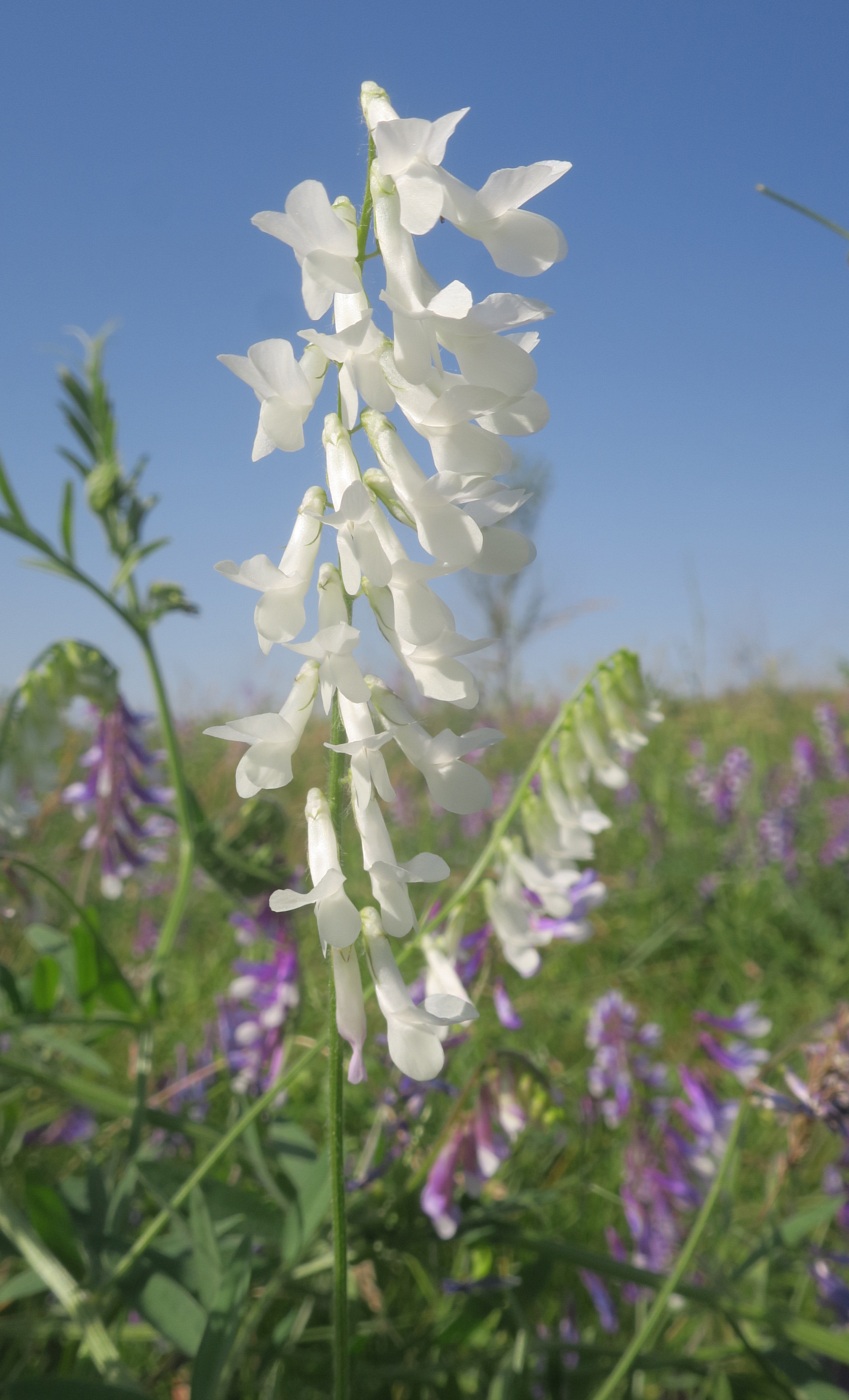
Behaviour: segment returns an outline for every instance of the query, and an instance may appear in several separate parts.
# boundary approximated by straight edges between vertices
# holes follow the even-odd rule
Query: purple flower
[[[627,1115],[633,1103],[635,1080],[647,1088],[661,1088],[666,1078],[665,1067],[644,1052],[656,1049],[661,1037],[660,1028],[651,1023],[639,1027],[636,1008],[625,1000],[618,991],[612,990],[598,999],[591,1008],[585,1040],[587,1047],[595,1051],[594,1061],[588,1072],[588,1085],[590,1093],[600,1104],[602,1116],[609,1127],[616,1128]]]
[[[255,932],[269,940],[267,929],[271,931],[272,952],[269,958],[255,960],[237,959],[233,965],[236,976],[230,985],[228,998],[219,1003],[219,1033],[223,1049],[234,1077],[233,1090],[238,1093],[259,1092],[268,1088],[278,1076],[282,1063],[282,1028],[289,1015],[299,1005],[299,967],[296,946],[290,936],[284,920],[263,910],[254,918],[239,915],[243,943]]]
[[[788,879],[795,879],[797,872],[797,854],[795,846],[796,826],[789,803],[767,810],[758,822],[757,828],[762,861],[766,863],[781,864]]]
[[[446,1142],[431,1166],[420,1199],[421,1208],[430,1219],[441,1240],[454,1237],[460,1221],[460,1212],[454,1200],[455,1176],[465,1137],[465,1128],[457,1127]]]
[[[710,770],[704,763],[697,764],[690,772],[687,779],[688,783],[695,791],[702,805],[711,808],[717,821],[725,825],[737,810],[751,775],[752,767],[751,759],[746,748],[738,746],[728,750],[715,771]],[[694,756],[700,756],[704,751],[703,745],[697,750],[690,746]]]
[[[150,783],[149,772],[158,762],[158,756],[146,750],[142,737],[145,720],[130,710],[119,695],[113,710],[100,713],[94,742],[79,762],[89,771],[86,779],[72,784],[63,792],[63,801],[72,806],[79,820],[95,819],[81,841],[83,849],[97,851],[100,859],[102,895],[110,900],[120,897],[124,880],[150,860],[162,858],[162,849],[153,843],[172,831],[173,823],[159,813],[141,814],[144,808],[168,803],[173,798],[170,789]]]
[[[814,708],[814,718],[819,731],[820,741],[831,777],[842,782],[849,778],[849,754],[844,737],[840,720],[834,706],[828,703],[824,703]]]
[[[793,742],[791,763],[793,772],[796,779],[801,785],[807,786],[813,783],[816,778],[818,769],[818,759],[816,747],[812,739],[806,733],[796,737]]]
[[[605,1333],[614,1334],[619,1330],[619,1324],[610,1295],[605,1284],[598,1275],[586,1269],[579,1269],[578,1273],[581,1280],[588,1292],[595,1308],[602,1329]]]
[[[769,1051],[746,1043],[767,1035],[771,1029],[771,1023],[769,1019],[759,1014],[759,1002],[743,1003],[730,1017],[720,1017],[704,1011],[694,1012],[694,1019],[717,1030],[723,1038],[719,1040],[705,1031],[699,1037],[699,1044],[706,1054],[722,1068],[732,1073],[747,1088],[758,1076],[760,1067],[769,1057]],[[739,1035],[745,1039],[724,1040],[726,1035]]]
[[[73,1106],[50,1123],[24,1133],[24,1142],[25,1146],[44,1146],[69,1145],[91,1138],[96,1131],[97,1125],[95,1119],[88,1109],[78,1106]]]
[[[493,986],[493,997],[496,1013],[500,1022],[506,1029],[515,1030],[522,1029],[523,1021],[516,1011],[510,997],[502,980],[497,978]]]

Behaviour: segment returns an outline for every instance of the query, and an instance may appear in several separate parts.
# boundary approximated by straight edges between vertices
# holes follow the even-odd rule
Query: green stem
[[[117,1263],[109,1275],[108,1284],[113,1284],[127,1273],[194,1190],[237,1141],[245,1131],[309,1065],[321,1052],[323,1045],[319,1042],[306,1052],[292,1069],[282,1074],[276,1081],[236,1122],[222,1137],[171,1197],[165,1206],[144,1229]]]
[[[672,1269],[658,1292],[645,1320],[603,1384],[595,1393],[591,1400],[610,1400],[635,1365],[642,1351],[650,1345],[663,1323],[669,1301],[690,1265],[721,1192],[734,1157],[742,1123],[745,1113],[745,1105],[741,1104],[721,1162],[688,1237]]]
[[[195,861],[195,841],[193,812],[184,770],[181,751],[163,677],[152,641],[147,631],[136,629],[155,694],[159,719],[165,744],[171,780],[174,788],[176,813],[180,830],[177,875],[174,888],[152,958],[148,982],[145,991],[145,1003],[149,1006],[156,1001],[161,970],[172,952],[189,897]]]
[[[333,1249],[333,1400],[348,1400],[350,1392],[347,1285],[347,1243],[344,1166],[344,1094],[342,1040],[336,1027],[336,998],[332,952],[328,957],[328,1038],[329,1048],[328,1071],[329,1153]],[[329,754],[329,788],[328,803],[341,856],[343,793],[345,768],[343,755],[330,749]],[[337,696],[334,694],[331,716],[331,744],[339,744],[347,741]]]
[[[806,216],[837,234],[844,239],[849,240],[849,231],[807,207],[772,190],[761,184],[756,185],[756,191]]]
[[[368,144],[367,165],[365,183],[365,189],[362,208],[357,230],[357,259],[361,267],[368,256],[366,250],[373,209],[370,181],[372,166],[376,153],[373,137],[370,134]]]

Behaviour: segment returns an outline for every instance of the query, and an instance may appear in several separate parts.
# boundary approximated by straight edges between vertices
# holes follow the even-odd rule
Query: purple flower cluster
[[[228,997],[219,1003],[219,1037],[233,1077],[233,1090],[238,1093],[263,1092],[273,1084],[282,1067],[283,1049],[282,1027],[299,1002],[299,967],[296,946],[289,933],[286,919],[264,907],[256,916],[241,914],[232,916],[231,922],[238,928],[237,938],[242,945],[271,944],[270,957],[249,959],[239,958],[232,964],[236,975],[228,990]]]
[[[72,806],[79,820],[94,818],[81,843],[83,849],[97,851],[100,861],[102,894],[111,900],[120,897],[124,880],[150,860],[162,858],[162,850],[153,843],[172,832],[172,821],[157,812],[142,813],[143,809],[168,803],[172,797],[171,790],[150,781],[151,771],[159,761],[159,755],[149,752],[143,741],[144,718],[130,710],[119,695],[113,710],[100,712],[94,741],[80,761],[88,771],[87,779],[70,784],[63,793],[63,801]]]
[[[688,783],[695,791],[700,803],[712,810],[718,823],[727,824],[738,809],[752,773],[752,763],[748,751],[739,745],[728,750],[715,770],[711,770],[704,762],[705,747],[699,740],[690,745],[693,757],[700,760],[691,770],[687,778]]]
[[[760,1014],[758,1002],[748,1002],[740,1005],[731,1017],[716,1016],[705,1011],[698,1011],[693,1015],[696,1021],[710,1027],[719,1037],[703,1031],[699,1037],[700,1046],[710,1058],[722,1068],[732,1073],[744,1087],[748,1087],[758,1076],[761,1066],[769,1057],[769,1051],[750,1043],[767,1035],[772,1027],[771,1021]]]
[[[834,706],[826,702],[815,707],[813,715],[819,731],[821,746],[829,772],[834,780],[843,781],[849,780],[849,753],[839,717]]]
[[[456,1196],[461,1192],[475,1197],[509,1154],[511,1144],[518,1138],[526,1123],[526,1115],[517,1097],[512,1075],[503,1069],[496,1079],[486,1079],[480,1086],[476,1106],[456,1121],[430,1169],[420,1200],[421,1206],[441,1239],[452,1239],[462,1218]]]
[[[638,1084],[649,1090],[660,1089],[666,1084],[667,1068],[653,1059],[652,1052],[656,1050],[662,1038],[661,1028],[652,1022],[639,1026],[637,1009],[616,990],[611,990],[599,998],[591,1008],[585,1040],[586,1045],[595,1052],[593,1063],[588,1072],[588,1085],[590,1094],[599,1107],[604,1120],[611,1129],[617,1127],[628,1114],[634,1101],[635,1088]]]

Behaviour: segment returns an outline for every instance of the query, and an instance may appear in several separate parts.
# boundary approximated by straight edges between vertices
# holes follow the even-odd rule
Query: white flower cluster
[[[663,717],[646,693],[636,655],[622,652],[599,669],[597,687],[588,685],[574,706],[570,707],[556,743],[541,763],[538,790],[528,790],[519,808],[524,838],[505,836],[500,845],[497,879],[483,882],[483,894],[489,920],[507,961],[523,978],[533,976],[540,966],[540,949],[555,940],[582,942],[591,935],[586,915],[604,899],[607,891],[591,869],[579,869],[576,862],[593,860],[593,837],[610,826],[610,820],[595,803],[588,788],[593,778],[609,789],[622,790],[630,780],[619,755],[633,753],[647,742],[644,731]]]
[[[433,580],[465,568],[482,573],[514,574],[534,557],[531,543],[505,522],[525,498],[497,478],[512,458],[504,437],[534,433],[545,424],[549,410],[535,386],[536,324],[551,313],[543,303],[507,291],[477,302],[461,281],[440,287],[419,262],[415,239],[443,220],[485,245],[498,269],[535,276],[565,255],[565,239],[554,223],[521,207],[570,168],[558,160],[494,172],[479,191],[465,185],[442,167],[446,144],[464,111],[433,121],[399,118],[382,89],[366,82],[360,98],[370,137],[368,193],[361,216],[346,197],[331,202],[322,184],[308,179],[291,191],[283,212],[261,212],[252,222],[291,247],[301,270],[304,305],[315,321],[333,311],[333,330],[301,330],[305,347],[299,359],[286,339],[266,340],[221,361],[253,389],[261,405],[253,458],[304,446],[304,427],[331,364],[338,369],[338,409],[324,418],[326,486],[307,490],[279,566],[265,555],[217,565],[224,575],[260,593],[254,616],[260,646],[266,652],[277,643],[305,658],[280,712],[248,716],[206,732],[249,745],[237,767],[236,788],[245,797],[289,783],[293,757],[317,698],[327,714],[336,699],[347,742],[335,746],[350,757],[353,812],[376,908],[358,912],[347,894],[328,802],[313,788],[306,804],[311,892],[277,891],[270,900],[277,911],[314,903],[323,947],[333,949],[339,1029],[354,1049],[348,1078],[363,1078],[364,1009],[355,943],[361,929],[395,1065],[414,1078],[429,1079],[442,1069],[442,1028],[477,1015],[464,996],[436,992],[414,1006],[385,936],[404,937],[416,924],[408,884],[441,880],[449,873],[443,859],[428,852],[398,863],[380,804],[394,796],[382,750],[392,740],[423,775],[433,799],[450,812],[468,814],[489,804],[489,784],[463,757],[501,737],[492,729],[430,735],[383,682],[363,673],[354,654],[361,632],[352,622],[353,600],[366,599],[385,638],[423,696],[470,710],[478,701],[477,684],[462,658],[485,644],[459,635],[451,611],[432,589]],[[335,532],[338,563],[318,566],[318,629],[310,640],[298,641],[324,526]],[[379,296],[391,316],[392,339],[379,328],[363,284],[363,263],[379,253],[386,280]],[[388,416],[396,407],[427,446],[435,470],[424,471]],[[351,433],[359,430],[372,461],[364,469],[355,453]],[[416,558],[405,549],[404,529],[416,534]],[[372,223],[377,253],[365,251]]]

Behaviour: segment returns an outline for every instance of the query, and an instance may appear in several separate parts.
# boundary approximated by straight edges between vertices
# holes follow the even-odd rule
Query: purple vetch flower
[[[208,1027],[201,1047],[195,1052],[191,1066],[185,1045],[179,1043],[175,1048],[175,1069],[160,1085],[151,1102],[165,1107],[171,1112],[178,1113],[184,1111],[193,1122],[204,1122],[208,1112],[208,1089],[210,1081],[218,1071],[214,1049],[212,1027]]]
[[[801,786],[810,786],[816,779],[819,765],[816,747],[813,740],[807,734],[801,734],[794,739],[792,747],[791,767],[795,778]]]
[[[699,1043],[704,1052],[722,1068],[728,1070],[747,1088],[758,1077],[761,1065],[769,1059],[769,1052],[747,1042],[763,1038],[772,1028],[771,1020],[759,1013],[759,1002],[748,1002],[740,1005],[730,1017],[717,1016],[702,1010],[694,1013],[694,1019],[720,1033],[720,1040],[707,1032],[700,1033]],[[744,1037],[739,1039],[724,1040],[728,1035]]]
[[[158,928],[151,914],[144,909],[140,912],[138,927],[132,945],[133,956],[138,959],[142,959],[148,956],[155,949],[158,938]]]
[[[516,1011],[511,999],[502,980],[498,978],[493,985],[493,999],[497,1016],[500,1022],[506,1029],[517,1030],[523,1027],[523,1021]]]
[[[586,1269],[579,1269],[578,1274],[592,1301],[602,1329],[606,1334],[615,1334],[619,1329],[619,1322],[609,1293],[606,1286],[600,1276]]]
[[[815,707],[813,714],[819,731],[820,742],[830,774],[835,780],[844,781],[849,779],[849,755],[840,719],[834,706],[828,702]]]
[[[488,1275],[477,1279],[461,1280],[448,1278],[441,1281],[441,1289],[443,1293],[472,1295],[477,1294],[504,1291],[520,1286],[521,1281],[518,1277],[511,1275]]]
[[[698,883],[697,890],[700,898],[706,902],[710,902],[715,898],[722,883],[722,878],[720,874],[713,872],[703,877]]]
[[[599,880],[595,871],[587,868],[569,888],[568,897],[572,907],[567,915],[560,917],[552,917],[536,913],[531,915],[529,922],[531,930],[536,933],[547,933],[551,939],[580,943],[592,937],[592,928],[588,921],[588,914],[605,901],[607,894],[606,886]],[[540,907],[540,897],[530,890],[525,890],[524,895],[530,905]]]
[[[430,1219],[440,1239],[451,1239],[456,1233],[461,1218],[459,1209],[454,1199],[455,1179],[458,1163],[464,1144],[465,1129],[461,1126],[456,1128],[443,1146],[430,1168],[420,1199],[421,1208]]]
[[[263,960],[237,959],[233,965],[236,975],[229,988],[228,998],[219,1003],[219,1036],[234,1078],[234,1091],[238,1093],[260,1092],[270,1087],[281,1071],[283,1051],[282,1027],[290,1014],[299,1004],[299,968],[296,945],[289,934],[285,921],[277,918],[272,940],[271,956]],[[257,928],[264,930],[269,927],[262,912],[254,922]],[[244,935],[244,921],[240,926]]]
[[[761,858],[766,864],[780,864],[788,880],[794,880],[798,872],[797,863],[797,853],[795,844],[796,826],[790,803],[786,802],[766,811],[758,821],[757,828]]]
[[[156,811],[142,816],[142,809],[167,804],[172,798],[172,790],[150,782],[150,772],[159,761],[159,756],[147,750],[142,737],[145,720],[130,710],[119,695],[112,711],[100,712],[94,742],[79,761],[88,771],[87,779],[68,785],[63,794],[63,801],[72,806],[79,820],[95,819],[81,841],[83,849],[96,851],[100,858],[102,895],[110,900],[120,897],[125,879],[151,860],[162,858],[163,851],[153,843],[173,831],[172,821]]]
[[[662,1088],[666,1078],[665,1066],[657,1063],[647,1051],[654,1051],[660,1043],[661,1029],[652,1022],[639,1027],[637,1009],[614,989],[598,998],[591,1008],[585,1040],[587,1047],[595,1051],[594,1061],[588,1072],[588,1087],[593,1099],[600,1102],[602,1116],[609,1127],[616,1128],[627,1115],[633,1103],[635,1080],[649,1089]]]
[[[477,976],[480,971],[492,931],[490,924],[484,924],[482,927],[462,936],[458,946],[456,962],[457,973],[464,985],[468,986]]]
[[[751,758],[745,748],[736,745],[727,751],[716,770],[711,770],[703,763],[698,764],[688,773],[687,782],[695,791],[702,805],[711,808],[717,821],[723,824],[729,822],[739,806],[752,772]]]
[[[25,1146],[46,1146],[69,1145],[90,1139],[97,1130],[96,1120],[90,1111],[80,1106],[74,1106],[61,1114],[50,1123],[26,1132],[23,1140]]]
[[[849,858],[849,797],[842,796],[825,801],[825,809],[829,830],[829,838],[822,848],[819,855],[820,863],[827,866]]]
[[[502,1070],[497,1079],[482,1081],[475,1107],[458,1120],[431,1167],[420,1200],[422,1209],[430,1218],[439,1237],[447,1240],[455,1234],[461,1218],[455,1195],[457,1190],[474,1197],[479,1196],[484,1185],[492,1177],[509,1154],[510,1147],[527,1123],[524,1111],[516,1098],[514,1083],[509,1071]]]
[[[843,1278],[832,1269],[830,1261],[823,1257],[816,1260],[811,1270],[818,1296],[836,1315],[837,1321],[845,1327],[849,1323],[849,1286]]]
[[[704,1076],[679,1065],[678,1074],[686,1097],[674,1100],[673,1108],[692,1134],[689,1141],[677,1134],[670,1140],[675,1155],[681,1157],[699,1183],[713,1178],[724,1155],[730,1133],[739,1112],[739,1103],[735,1100],[721,1100],[714,1092]],[[697,1194],[696,1205],[700,1198]]]

